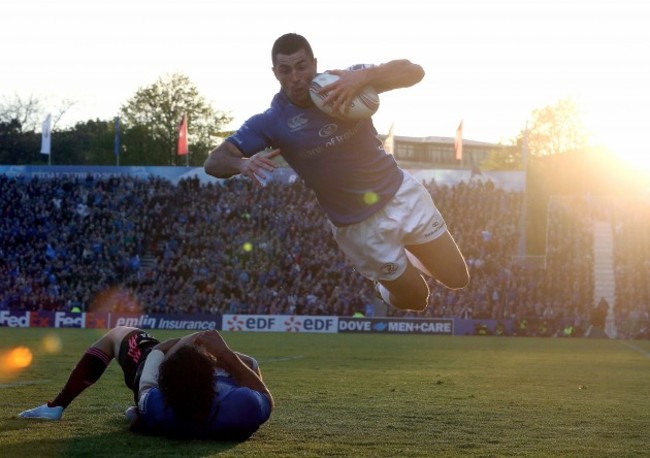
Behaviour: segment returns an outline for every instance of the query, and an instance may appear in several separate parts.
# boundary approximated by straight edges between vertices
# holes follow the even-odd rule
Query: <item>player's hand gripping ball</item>
[[[344,119],[363,119],[371,117],[378,109],[380,104],[379,96],[373,87],[369,86],[364,87],[360,93],[354,98],[346,113],[341,110],[334,112],[332,105],[324,103],[324,99],[327,97],[327,93],[319,94],[320,89],[338,80],[340,76],[328,73],[322,73],[317,75],[312,81],[310,88],[310,95],[313,102],[319,109],[332,116]]]

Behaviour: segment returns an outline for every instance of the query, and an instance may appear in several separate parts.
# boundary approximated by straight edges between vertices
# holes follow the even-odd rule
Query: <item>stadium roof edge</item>
[[[455,138],[451,137],[429,136],[425,137],[421,137],[401,136],[395,135],[395,140],[400,142],[409,143],[433,143],[454,144]],[[486,146],[501,147],[505,145],[497,143],[484,142],[465,139],[462,140],[465,145]]]

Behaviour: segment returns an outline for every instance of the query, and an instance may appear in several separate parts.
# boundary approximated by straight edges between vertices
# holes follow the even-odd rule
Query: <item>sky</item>
[[[525,127],[533,111],[571,96],[577,103],[594,144],[602,144],[650,165],[647,135],[650,111],[650,3],[646,0],[372,0],[232,0],[228,2],[212,0],[114,0],[106,3],[89,0],[8,0],[0,4],[0,39],[3,44],[3,64],[0,73],[0,98],[33,95],[44,101],[48,111],[55,111],[64,99],[76,102],[60,122],[69,125],[90,119],[112,119],[139,88],[147,86],[166,74],[178,72],[186,74],[213,107],[233,115],[232,129],[267,106],[279,87],[271,71],[270,50],[274,39],[287,32],[297,32],[309,38],[321,70],[344,68],[357,63],[380,63],[403,57],[423,66],[427,75],[419,85],[381,94],[381,107],[373,119],[379,133],[387,133],[392,124],[396,135],[453,137],[462,119],[464,138],[479,141],[509,143]]]

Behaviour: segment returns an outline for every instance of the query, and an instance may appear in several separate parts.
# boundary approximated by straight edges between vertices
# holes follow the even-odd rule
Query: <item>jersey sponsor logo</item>
[[[324,152],[329,148],[336,146],[341,143],[345,142],[352,138],[359,131],[361,124],[363,123],[359,122],[354,125],[354,127],[346,131],[340,135],[333,135],[323,144],[317,146],[304,152],[298,153],[301,157],[307,158],[319,155]]]
[[[395,273],[398,269],[398,267],[396,263],[394,263],[390,262],[390,263],[383,264],[380,269],[383,275],[391,275]]]
[[[287,124],[290,130],[293,131],[297,131],[303,128],[309,121],[302,112],[300,114],[288,119]]]
[[[141,351],[138,347],[138,335],[134,334],[129,338],[128,343],[128,350],[127,354],[132,359],[134,363],[138,363],[140,359],[141,355]]]
[[[332,136],[338,129],[338,125],[333,123],[331,123],[322,127],[319,131],[319,136],[324,138]]]
[[[431,226],[432,226],[433,230],[424,234],[424,237],[430,237],[436,234],[441,227],[442,225],[442,223],[438,221],[434,221]]]

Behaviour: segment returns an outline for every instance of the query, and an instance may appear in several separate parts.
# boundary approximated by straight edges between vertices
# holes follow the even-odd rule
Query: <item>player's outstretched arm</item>
[[[227,178],[242,173],[246,159],[243,153],[231,143],[226,141],[212,151],[204,163],[204,169],[207,174],[219,178]]]
[[[274,164],[273,159],[280,154],[280,150],[276,149],[271,151],[262,151],[249,158],[245,156],[238,148],[228,141],[225,141],[211,152],[204,164],[204,169],[207,174],[219,178],[228,178],[234,175],[240,174],[252,179],[257,182],[260,177],[264,178],[268,172],[272,172],[277,166]]]

